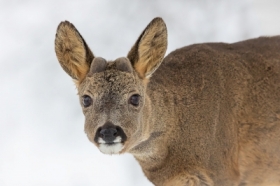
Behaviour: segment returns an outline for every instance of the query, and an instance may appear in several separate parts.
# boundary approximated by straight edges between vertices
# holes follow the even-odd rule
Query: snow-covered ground
[[[60,21],[69,20],[76,26],[87,42],[96,56],[101,56],[107,59],[114,59],[121,56],[125,56],[145,26],[155,17],[160,16],[166,21],[169,33],[169,40],[168,53],[176,48],[193,43],[204,42],[233,42],[262,35],[280,34],[280,2],[276,0],[234,0],[176,0],[132,1],[128,0],[108,1],[86,0],[82,1],[74,0],[50,0],[46,1],[26,0],[0,0],[0,83],[0,186],[96,186],[135,186],[153,185],[144,176],[140,167],[131,155],[111,156],[101,154],[87,139],[83,131],[84,118],[79,105],[75,87],[71,79],[61,68],[56,58],[54,50],[54,40],[56,28]]]

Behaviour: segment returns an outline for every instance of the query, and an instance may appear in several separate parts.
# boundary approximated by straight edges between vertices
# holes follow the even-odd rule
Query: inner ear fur
[[[71,76],[77,85],[80,84],[87,74],[89,70],[91,63],[94,58],[94,56],[90,49],[74,25],[67,21],[63,21],[58,25],[55,41],[55,51],[59,62],[62,67],[67,74]]]
[[[132,65],[141,78],[149,78],[152,74],[160,65],[164,57],[167,47],[167,30],[166,26],[164,22],[161,18],[154,18],[148,25],[142,33],[128,54],[127,58],[131,61]]]

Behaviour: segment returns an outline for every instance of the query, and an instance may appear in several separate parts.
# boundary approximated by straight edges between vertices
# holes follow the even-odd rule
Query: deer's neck
[[[163,170],[169,155],[168,149],[170,140],[169,137],[171,136],[170,133],[172,133],[172,125],[176,121],[172,121],[172,118],[176,118],[174,116],[173,110],[170,110],[173,98],[170,94],[166,94],[163,89],[158,89],[149,92],[145,100],[145,104],[143,116],[142,140],[138,145],[133,148],[131,152],[140,164],[143,170],[147,177],[151,180],[154,175],[150,172]]]

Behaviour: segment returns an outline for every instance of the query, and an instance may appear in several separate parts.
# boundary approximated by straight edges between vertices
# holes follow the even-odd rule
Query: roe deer
[[[80,101],[85,117],[85,131],[89,140],[93,143],[105,154],[121,154],[127,152],[133,154],[141,166],[145,175],[154,185],[203,186],[247,186],[280,185],[280,36],[272,37],[262,37],[231,44],[223,43],[210,43],[196,44],[178,49],[164,58],[167,46],[167,30],[164,21],[160,18],[154,18],[142,33],[126,57],[122,57],[111,62],[99,57],[95,57],[83,38],[72,24],[67,21],[60,23],[57,30],[55,42],[55,49],[58,60],[63,68],[72,78],[76,84]]]

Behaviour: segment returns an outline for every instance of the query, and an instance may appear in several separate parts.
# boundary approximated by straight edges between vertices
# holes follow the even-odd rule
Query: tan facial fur
[[[124,72],[119,71],[114,69],[114,63],[112,62],[108,64],[106,71],[97,73],[90,77],[86,77],[85,79],[78,88],[80,97],[84,95],[88,95],[93,98],[93,104],[91,107],[85,108],[83,110],[86,119],[85,124],[85,131],[90,141],[94,143],[94,139],[97,129],[103,125],[108,121],[118,126],[122,127],[127,137],[127,141],[125,143],[124,150],[130,147],[131,143],[137,140],[132,138],[137,136],[137,132],[141,130],[141,117],[143,110],[144,98],[145,100],[144,87],[142,83],[139,79],[136,74],[132,73]],[[137,93],[142,96],[138,107],[134,107],[128,104],[128,100],[130,96]]]
[[[89,139],[93,143],[105,154],[118,154],[127,152],[133,154],[141,166],[143,171],[149,180],[156,185],[173,186],[251,186],[280,185],[280,36],[270,37],[262,37],[231,44],[223,43],[207,43],[191,45],[176,50],[164,58],[167,46],[167,31],[164,21],[160,18],[155,18],[144,30],[131,49],[126,57],[119,58],[113,61],[107,61],[103,58],[95,57],[82,37],[74,26],[67,21],[61,23],[58,27],[55,42],[55,49],[58,60],[62,67],[72,78],[76,83],[81,104],[85,118],[85,131]]]

